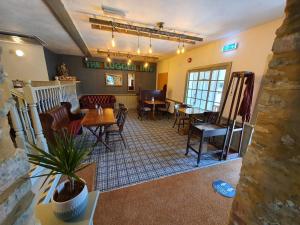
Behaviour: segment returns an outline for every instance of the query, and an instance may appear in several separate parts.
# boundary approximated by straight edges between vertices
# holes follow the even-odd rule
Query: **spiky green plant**
[[[70,192],[72,193],[74,190],[74,180],[81,182],[80,178],[76,174],[77,172],[83,169],[88,165],[82,163],[86,158],[91,151],[92,151],[92,147],[88,145],[87,137],[84,134],[79,137],[75,137],[67,132],[65,130],[54,135],[54,143],[49,143],[49,153],[41,149],[35,145],[31,145],[37,152],[39,154],[28,154],[29,162],[36,165],[49,169],[51,172],[47,173],[35,176],[35,177],[39,177],[46,176],[43,185],[44,185],[51,175],[61,174],[66,176],[70,183]]]

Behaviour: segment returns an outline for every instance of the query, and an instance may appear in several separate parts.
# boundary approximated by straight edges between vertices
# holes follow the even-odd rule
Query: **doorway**
[[[162,90],[165,84],[166,86],[168,82],[168,73],[159,73],[157,79],[157,88],[158,90]]]

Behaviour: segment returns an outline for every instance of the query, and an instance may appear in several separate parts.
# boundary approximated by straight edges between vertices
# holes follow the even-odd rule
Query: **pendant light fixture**
[[[181,53],[183,54],[185,52],[185,48],[184,43],[182,44]]]
[[[138,33],[138,44],[137,53],[139,56],[141,52],[140,51],[140,40],[139,42],[140,37]]]
[[[106,61],[109,63],[111,63],[112,59],[111,61],[109,50],[108,51],[108,55],[107,53]]]
[[[144,63],[144,68],[148,68],[149,64],[147,61]]]
[[[181,50],[180,52],[180,41],[178,41],[178,44],[176,53],[179,54],[180,54]]]
[[[112,34],[111,45],[114,49],[116,45],[114,35],[114,26],[112,26]]]
[[[131,65],[132,61],[129,55],[128,56],[127,64],[128,66]]]
[[[151,32],[150,35],[150,43],[148,53],[151,54],[153,53],[151,39]]]

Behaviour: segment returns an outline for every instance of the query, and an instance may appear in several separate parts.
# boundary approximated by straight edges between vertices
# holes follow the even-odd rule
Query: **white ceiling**
[[[97,14],[101,13],[101,5],[103,5],[123,10],[126,12],[126,19],[143,23],[154,24],[159,21],[165,22],[165,27],[201,34],[204,38],[204,42],[215,39],[220,38],[275,19],[283,16],[285,0],[172,0],[83,0],[62,0],[75,25],[81,34],[83,39],[90,50],[95,49],[105,49],[110,48],[111,33],[106,31],[92,30],[88,18],[93,14]],[[11,0],[0,2],[0,29],[15,31],[38,36],[48,44],[48,48],[58,53],[81,55],[79,49],[57,21],[46,6],[41,0]],[[131,35],[119,34],[115,35],[117,45],[116,50],[128,52],[135,51],[137,46],[137,37]],[[175,52],[177,47],[177,43],[160,40],[152,40],[154,55],[161,56]],[[149,38],[141,38],[140,43],[142,52],[146,52],[149,44]]]

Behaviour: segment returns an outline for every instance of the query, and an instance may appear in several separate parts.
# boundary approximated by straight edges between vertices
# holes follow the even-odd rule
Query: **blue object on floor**
[[[236,193],[236,189],[230,184],[222,180],[217,180],[213,181],[212,185],[214,189],[214,191],[225,197],[232,198],[234,197]]]

